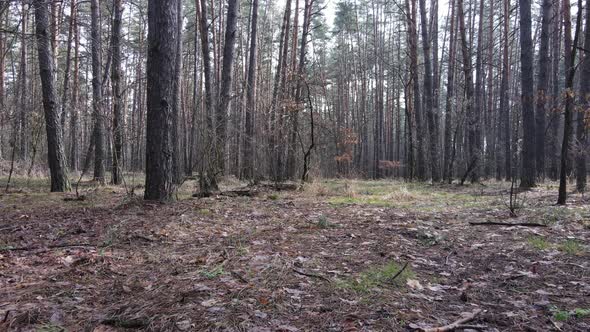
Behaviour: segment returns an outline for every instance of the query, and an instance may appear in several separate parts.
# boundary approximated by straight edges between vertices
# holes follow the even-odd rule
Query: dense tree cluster
[[[543,181],[560,179],[559,203],[565,203],[568,178],[575,179],[577,191],[585,191],[588,155],[590,72],[590,1],[548,0],[470,0],[336,1],[334,15],[327,15],[325,0],[195,0],[0,1],[0,157],[11,175],[16,167],[30,173],[39,165],[49,165],[54,192],[69,189],[68,174],[85,175],[92,166],[96,182],[120,184],[128,172],[146,172],[146,199],[171,200],[175,186],[196,174],[203,194],[216,190],[219,177],[229,174],[250,181],[307,180],[309,176],[378,178],[399,176],[409,180],[475,182],[486,179],[517,180],[524,189]]]

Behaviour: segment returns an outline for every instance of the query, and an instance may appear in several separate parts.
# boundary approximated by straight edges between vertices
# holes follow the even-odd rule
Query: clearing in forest
[[[510,218],[507,206],[509,184],[499,183],[469,186],[416,184],[384,181],[337,181],[317,181],[300,191],[271,191],[260,188],[251,196],[190,198],[191,182],[179,194],[180,201],[166,205],[145,202],[117,188],[83,189],[86,200],[64,202],[64,194],[47,194],[44,180],[18,191],[0,195],[0,330],[19,331],[208,331],[426,331],[458,322],[459,327],[482,331],[590,331],[590,265],[589,261],[590,205],[587,197],[572,195],[570,206],[554,206],[554,184],[542,186],[518,195],[517,217]]]

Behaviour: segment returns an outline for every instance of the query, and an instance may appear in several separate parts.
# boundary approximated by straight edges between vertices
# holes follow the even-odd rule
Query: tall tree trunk
[[[410,15],[408,15],[409,38],[410,58],[410,71],[413,99],[413,110],[412,117],[409,124],[416,128],[412,130],[415,134],[417,144],[416,159],[417,176],[419,180],[425,180],[425,174],[424,141],[421,117],[421,97],[419,83],[418,60],[418,56],[417,45],[418,41],[417,30],[417,11],[416,0],[411,0],[411,4],[406,0],[406,6]]]
[[[534,96],[533,58],[534,54],[531,29],[532,25],[531,16],[531,0],[519,0],[520,24],[521,62],[521,92],[523,135],[521,179],[520,188],[530,188],[536,186],[536,158],[535,129]]]
[[[551,9],[553,0],[543,0],[541,8],[542,23],[541,24],[541,37],[539,53],[539,66],[537,87],[536,118],[536,165],[537,177],[542,181],[545,176],[545,136],[546,120],[546,107],[548,92],[548,75],[550,70],[549,51],[549,29],[551,20],[552,8]]]
[[[38,51],[39,66],[42,88],[44,110],[46,126],[48,151],[48,157],[51,179],[51,192],[62,192],[70,189],[69,181],[67,176],[66,167],[66,161],[60,122],[59,110],[57,102],[57,95],[55,87],[55,77],[53,69],[53,58],[51,53],[50,42],[49,19],[48,2],[44,0],[35,0],[34,4],[35,8],[36,34]]]
[[[216,115],[216,171],[223,175],[225,168],[226,152],[227,120],[233,76],[233,68],[235,43],[237,32],[237,20],[238,0],[228,0],[228,6],[225,33],[225,39],[223,53],[223,65],[221,77],[221,82],[218,107]]]
[[[123,14],[122,0],[113,0],[113,22],[111,40],[112,63],[111,70],[111,78],[113,101],[113,142],[114,146],[112,159],[112,178],[111,180],[114,185],[118,185],[122,183],[122,169],[121,165],[123,161],[123,132],[124,128],[123,117],[123,99],[121,85],[121,47],[122,25],[122,12]]]
[[[455,0],[451,0],[449,1],[451,19],[450,24],[449,57],[448,61],[449,61],[447,73],[447,90],[445,112],[444,152],[444,179],[448,181],[452,181],[453,174],[450,161],[451,161],[453,126],[452,116],[453,110],[453,103],[455,99],[455,62],[457,41],[455,27],[456,16],[455,11]]]
[[[500,89],[499,129],[498,132],[498,147],[499,151],[497,161],[497,179],[512,179],[512,157],[510,119],[510,96],[509,91],[510,73],[509,44],[510,18],[510,0],[503,0],[503,45],[502,68],[502,75]]]
[[[145,199],[152,200],[168,201],[173,199],[174,186],[172,170],[173,165],[172,158],[172,143],[171,139],[172,123],[172,115],[175,96],[176,53],[178,49],[176,40],[181,24],[178,20],[178,0],[148,0],[148,50],[147,83],[146,174]]]
[[[211,139],[215,134],[215,129],[213,125],[213,118],[214,96],[212,74],[209,35],[209,24],[207,20],[207,0],[200,0],[200,7],[196,6],[200,14],[200,18],[199,22],[201,39],[201,48],[203,60],[204,81],[205,89],[205,108],[207,128],[206,140],[203,144],[205,148],[204,153],[204,161],[206,162],[201,164],[200,177],[200,191],[204,194],[208,194],[212,190],[217,190],[218,186],[215,177],[214,163],[215,153],[215,139]]]
[[[254,121],[256,113],[256,99],[257,77],[257,32],[258,10],[258,0],[252,0],[251,17],[251,24],[250,43],[247,79],[247,95],[245,115],[245,135],[243,155],[244,168],[243,175],[245,179],[254,179],[256,166],[256,157],[254,153]]]
[[[428,121],[429,137],[430,137],[429,148],[430,155],[431,177],[433,182],[440,182],[438,146],[438,134],[434,104],[431,56],[431,49],[430,40],[428,36],[428,25],[425,0],[420,0],[420,10],[422,30],[422,38],[424,57],[424,65],[425,69],[424,80],[424,91],[426,103],[426,113]],[[438,15],[438,13],[430,13],[433,15]]]
[[[101,51],[100,12],[100,5],[98,0],[91,0],[91,36],[92,70],[93,111],[94,119],[94,128],[93,132],[95,148],[94,149],[94,180],[101,184],[105,184],[105,150],[103,96],[101,71],[102,67],[101,62]]]
[[[578,0],[578,13],[575,36],[573,42],[572,41],[570,0],[563,0],[563,13],[564,17],[563,21],[564,27],[564,46],[566,70],[566,76],[565,87],[566,91],[565,98],[564,123],[564,133],[561,152],[560,175],[560,181],[557,205],[565,205],[567,198],[567,177],[569,156],[570,144],[572,137],[572,110],[574,106],[574,81],[576,68],[575,61],[582,15],[582,0]]]
[[[580,82],[580,95],[582,107],[578,108],[576,123],[577,154],[576,157],[576,190],[579,192],[585,192],[587,181],[587,168],[586,166],[588,150],[587,130],[586,126],[590,123],[586,121],[590,120],[590,45],[590,0],[586,0],[586,15],[584,45]]]
[[[465,82],[465,109],[464,113],[469,116],[469,115],[473,114],[474,101],[473,100],[474,94],[473,87],[473,83],[471,55],[469,51],[469,43],[467,39],[467,33],[465,25],[465,18],[463,0],[458,0],[457,4],[459,29],[463,60],[463,67]],[[473,150],[468,163],[465,173],[460,181],[463,183],[469,174],[476,168],[479,162],[477,153],[476,155],[474,150]]]
[[[79,86],[79,57],[80,35],[80,29],[78,25],[78,7],[77,0],[72,0],[72,15],[76,16],[73,21],[74,27],[74,64],[72,82],[73,80],[73,90],[70,111],[70,156],[69,165],[71,170],[76,171],[79,169],[79,153],[78,144],[79,136],[78,138],[79,116],[78,103],[80,87]]]
[[[468,147],[469,161],[477,163],[475,164],[471,173],[471,182],[478,182],[481,174],[482,155],[481,132],[481,118],[484,106],[484,80],[483,57],[484,24],[484,1],[481,0],[479,6],[478,40],[477,44],[476,65],[475,92],[475,102],[472,111],[474,112],[469,116],[468,125]]]
[[[281,143],[283,140],[283,130],[282,126],[283,120],[283,112],[278,110],[283,109],[284,99],[286,91],[286,79],[288,59],[289,35],[291,4],[291,0],[286,0],[285,10],[281,27],[278,63],[274,81],[272,98],[271,102],[270,127],[270,138],[269,143],[271,152],[270,165],[270,169],[273,180],[278,182],[283,181],[284,177],[283,166],[283,156]]]
[[[21,45],[19,71],[19,87],[18,91],[20,112],[19,110],[19,119],[14,121],[20,125],[15,126],[14,130],[19,130],[19,142],[19,159],[25,161],[28,157],[29,152],[28,113],[27,101],[29,97],[27,95],[28,88],[27,71],[27,40],[26,36],[28,33],[27,29],[28,19],[26,4],[27,2],[23,0],[21,8],[22,12],[21,21]],[[16,131],[13,138],[15,138],[13,143],[16,148]]]
[[[172,144],[173,154],[172,159],[173,165],[172,169],[173,173],[173,179],[176,185],[182,183],[181,174],[181,144],[179,135],[180,131],[179,122],[182,106],[181,100],[182,94],[182,69],[183,65],[182,60],[182,42],[183,44],[182,35],[182,23],[183,19],[182,0],[178,0],[177,3],[177,13],[178,17],[177,19],[180,25],[179,29],[177,30],[176,43],[175,74],[176,79],[174,89],[174,93],[175,97],[173,101],[172,114]]]

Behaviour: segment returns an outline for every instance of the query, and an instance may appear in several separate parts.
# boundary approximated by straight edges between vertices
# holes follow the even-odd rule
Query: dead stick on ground
[[[55,245],[41,246],[19,247],[14,247],[0,248],[0,251],[29,251],[41,249],[56,249],[63,248],[84,247],[98,247],[98,246],[90,244],[59,244]]]
[[[292,270],[296,273],[304,276],[318,278],[330,283],[331,283],[331,280],[329,278],[316,274],[309,273],[293,268]]]
[[[407,267],[409,263],[410,262],[406,262],[402,268],[392,277],[388,280],[391,282],[395,281],[395,279],[399,277],[404,271]]]
[[[529,223],[525,222],[521,223],[515,223],[495,222],[470,222],[469,224],[473,226],[509,226],[507,227],[514,226],[535,227],[547,227],[547,225],[535,223]]]
[[[423,332],[443,332],[454,331],[454,330],[462,328],[464,324],[474,319],[477,315],[481,313],[482,311],[480,308],[472,313],[448,325],[443,326],[441,327],[431,328],[427,328],[420,330]]]

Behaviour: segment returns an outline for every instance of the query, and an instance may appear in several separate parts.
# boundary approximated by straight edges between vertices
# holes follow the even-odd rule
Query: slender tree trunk
[[[578,0],[578,13],[575,36],[572,43],[570,0],[563,0],[563,13],[564,17],[563,21],[564,27],[564,46],[566,70],[566,79],[565,86],[566,92],[565,99],[564,122],[564,133],[561,152],[560,179],[559,192],[557,205],[565,205],[567,198],[567,177],[569,156],[570,144],[572,137],[572,110],[574,106],[574,80],[576,68],[575,61],[582,15],[582,0]]]
[[[546,119],[546,107],[548,92],[548,75],[550,70],[549,51],[549,29],[551,20],[552,8],[551,9],[553,0],[543,0],[541,7],[541,14],[542,18],[539,57],[539,64],[537,88],[536,117],[536,165],[537,177],[542,181],[545,176],[545,135]]]
[[[178,17],[177,19],[180,25],[179,29],[177,30],[176,43],[175,75],[176,79],[174,89],[174,93],[175,97],[173,101],[172,116],[172,143],[173,155],[172,159],[173,163],[173,177],[175,184],[179,184],[182,182],[181,175],[181,144],[179,135],[180,129],[179,122],[182,106],[181,100],[182,94],[182,69],[183,65],[182,60],[182,55],[183,51],[182,44],[183,43],[182,36],[182,23],[183,19],[182,0],[177,0],[177,13]]]
[[[168,201],[173,199],[174,187],[172,167],[173,167],[172,155],[173,151],[171,138],[173,109],[175,96],[176,68],[176,59],[178,31],[181,25],[177,13],[179,0],[148,0],[148,53],[147,76],[147,87],[146,170],[145,199],[150,200]]]
[[[72,16],[74,16],[73,22],[74,30],[74,64],[72,82],[73,80],[73,90],[70,111],[70,156],[69,165],[71,170],[76,171],[79,169],[79,163],[78,140],[79,140],[78,133],[78,128],[79,124],[78,117],[79,112],[78,108],[79,84],[79,60],[80,30],[78,26],[78,9],[77,0],[72,0]]]
[[[19,139],[19,159],[23,161],[27,160],[29,152],[28,113],[27,101],[29,97],[26,92],[28,91],[27,68],[27,41],[26,37],[28,33],[28,18],[26,5],[27,1],[23,0],[21,8],[22,12],[21,21],[21,45],[19,71],[19,89],[18,93],[19,97],[19,105],[20,109],[19,114],[19,119],[14,122],[20,124],[13,129],[18,130],[20,134]],[[16,147],[16,132],[15,132],[13,145]]]
[[[245,118],[245,141],[243,153],[244,169],[243,175],[245,179],[252,179],[255,177],[256,161],[256,157],[254,154],[254,121],[256,113],[256,99],[257,77],[257,32],[258,10],[258,0],[252,0],[251,27],[250,39],[249,60],[247,78],[247,94]]]
[[[62,192],[70,189],[69,181],[67,176],[66,167],[66,160],[64,151],[63,138],[61,130],[59,111],[57,104],[57,95],[55,87],[55,77],[53,69],[53,59],[50,46],[49,15],[48,2],[44,0],[35,0],[34,4],[35,8],[36,33],[40,74],[42,86],[43,102],[46,126],[48,151],[48,157],[51,179],[51,192]]]
[[[521,62],[521,92],[523,135],[522,157],[521,159],[522,167],[520,188],[530,188],[536,186],[536,160],[535,156],[536,152],[535,135],[534,91],[533,90],[534,83],[533,70],[533,47],[531,27],[532,26],[531,13],[531,0],[519,0],[520,24]]]
[[[217,190],[218,186],[215,177],[214,163],[215,153],[215,139],[211,139],[215,133],[215,129],[213,126],[213,116],[214,98],[210,50],[209,33],[209,24],[207,20],[207,0],[200,0],[200,8],[197,6],[200,16],[199,22],[201,39],[201,48],[203,60],[204,81],[205,89],[205,106],[207,129],[206,142],[204,142],[205,163],[202,166],[200,172],[200,189],[202,194],[208,194],[212,190]]]
[[[422,29],[422,37],[424,57],[425,76],[424,77],[424,91],[426,103],[426,113],[428,121],[429,137],[430,137],[429,148],[430,155],[431,177],[433,182],[439,182],[440,180],[439,156],[437,147],[438,143],[438,134],[434,104],[431,56],[431,51],[430,40],[428,36],[428,25],[425,0],[420,0],[420,10]],[[433,15],[438,15],[438,13],[430,13]]]
[[[590,0],[586,0],[586,16],[584,42],[584,47],[580,81],[580,95],[582,107],[578,108],[576,126],[577,151],[576,160],[576,190],[579,192],[585,192],[587,181],[587,168],[586,166],[588,150],[587,129],[587,125],[590,125],[590,93]]]
[[[105,166],[104,162],[105,154],[105,150],[103,102],[101,70],[101,46],[100,19],[100,6],[98,0],[91,0],[91,28],[92,78],[93,103],[94,125],[93,136],[95,136],[94,141],[95,146],[94,151],[94,180],[101,184],[105,184]]]
[[[465,114],[469,115],[473,114],[473,97],[474,97],[471,55],[469,51],[469,43],[467,39],[467,33],[465,25],[465,18],[463,0],[458,0],[457,5],[459,29],[463,60],[463,68],[465,80]],[[466,171],[461,180],[462,184],[469,174],[476,168],[479,162],[478,157],[474,150],[473,150],[466,168]]]
[[[228,5],[224,47],[223,52],[223,67],[221,77],[221,85],[219,97],[219,103],[216,116],[216,171],[223,175],[225,168],[225,163],[227,127],[227,120],[233,76],[233,68],[235,43],[237,32],[237,20],[238,0],[228,0]]]
[[[444,171],[445,171],[444,176],[445,180],[452,181],[453,174],[450,161],[451,159],[452,146],[453,126],[452,116],[453,110],[453,105],[455,98],[455,67],[456,47],[457,43],[456,39],[455,22],[456,18],[455,11],[455,0],[450,0],[449,4],[450,8],[451,22],[450,21],[449,61],[447,73],[447,91],[445,111],[445,122],[444,145],[444,164],[445,162]]]
[[[122,25],[122,12],[123,14],[122,0],[113,0],[113,11],[112,42],[111,49],[112,55],[111,78],[113,101],[113,140],[114,146],[112,159],[112,183],[118,185],[122,183],[122,178],[123,146],[123,131],[124,127],[123,118],[123,99],[121,85],[122,74],[121,67],[121,47]]]
[[[499,151],[497,161],[497,179],[512,179],[512,156],[511,141],[510,118],[510,97],[509,88],[510,76],[509,49],[510,45],[508,36],[510,30],[509,26],[510,22],[510,0],[504,0],[503,3],[503,45],[502,68],[502,75],[500,89],[499,129],[498,141]]]

